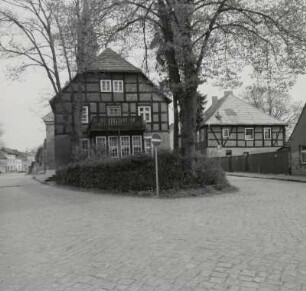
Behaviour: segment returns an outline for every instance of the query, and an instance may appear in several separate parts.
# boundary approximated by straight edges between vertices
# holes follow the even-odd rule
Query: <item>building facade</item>
[[[0,170],[2,173],[5,172],[9,173],[10,172],[27,172],[29,168],[29,164],[28,159],[29,161],[30,154],[28,153],[21,152],[17,150],[4,147],[0,149]]]
[[[76,87],[81,88],[83,104],[81,115],[82,133],[81,148],[83,153],[88,156],[92,154],[97,157],[111,157],[118,158],[145,152],[150,153],[152,148],[151,139],[152,133],[159,133],[162,138],[161,148],[170,149],[169,134],[169,118],[168,105],[171,101],[158,91],[157,87],[137,68],[110,49],[106,49],[103,53],[98,56],[96,61],[82,76],[78,76],[64,88],[60,95],[54,97],[50,102],[54,115],[54,143],[56,168],[65,165],[71,161],[71,139],[73,112],[72,96]]]
[[[228,90],[222,99],[213,98],[212,106],[204,113],[203,122],[198,132],[198,141],[197,145],[198,149],[210,157],[220,157],[230,155],[236,156],[238,155],[276,151],[286,145],[286,123],[278,120],[270,116],[268,116],[258,109],[235,96]]]
[[[53,112],[50,112],[42,118],[45,124],[46,130],[46,137],[44,146],[45,148],[45,158],[46,168],[49,169],[55,169],[55,159],[54,140],[54,133],[55,129],[54,124],[54,116]]]
[[[301,114],[297,123],[289,139],[290,150],[291,156],[291,168],[292,174],[299,175],[306,175],[306,103]]]

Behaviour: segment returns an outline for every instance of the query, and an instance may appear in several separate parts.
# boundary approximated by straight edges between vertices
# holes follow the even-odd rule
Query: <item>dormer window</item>
[[[116,93],[121,92],[122,94],[123,90],[123,81],[121,80],[113,80],[113,92],[118,92]]]
[[[111,92],[112,87],[111,86],[111,80],[101,80],[100,85],[101,83],[101,92]]]

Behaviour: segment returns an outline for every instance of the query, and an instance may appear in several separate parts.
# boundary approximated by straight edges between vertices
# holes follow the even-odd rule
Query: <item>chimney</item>
[[[233,91],[225,91],[224,93],[224,97],[226,97],[233,94]]]
[[[218,97],[216,96],[212,96],[212,106],[216,105],[218,101]]]

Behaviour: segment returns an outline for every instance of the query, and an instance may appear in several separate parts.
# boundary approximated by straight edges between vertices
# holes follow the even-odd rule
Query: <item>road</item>
[[[85,192],[40,184],[29,177],[19,174],[0,176],[0,290],[28,290],[32,291],[61,290],[240,290],[306,290],[306,185],[302,183],[235,177],[230,178],[232,184],[240,188],[239,192],[202,197],[174,199],[158,199],[127,197]]]

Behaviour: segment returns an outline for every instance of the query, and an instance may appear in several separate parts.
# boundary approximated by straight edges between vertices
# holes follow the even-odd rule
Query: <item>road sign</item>
[[[152,135],[152,144],[156,147],[158,147],[161,143],[162,139],[161,141],[161,136],[159,134],[155,133]]]
[[[154,145],[155,153],[155,166],[156,184],[156,192],[158,198],[159,196],[159,182],[158,165],[158,153],[157,149],[158,147],[161,143],[161,136],[159,134],[155,133],[154,133],[151,140],[153,145]]]

